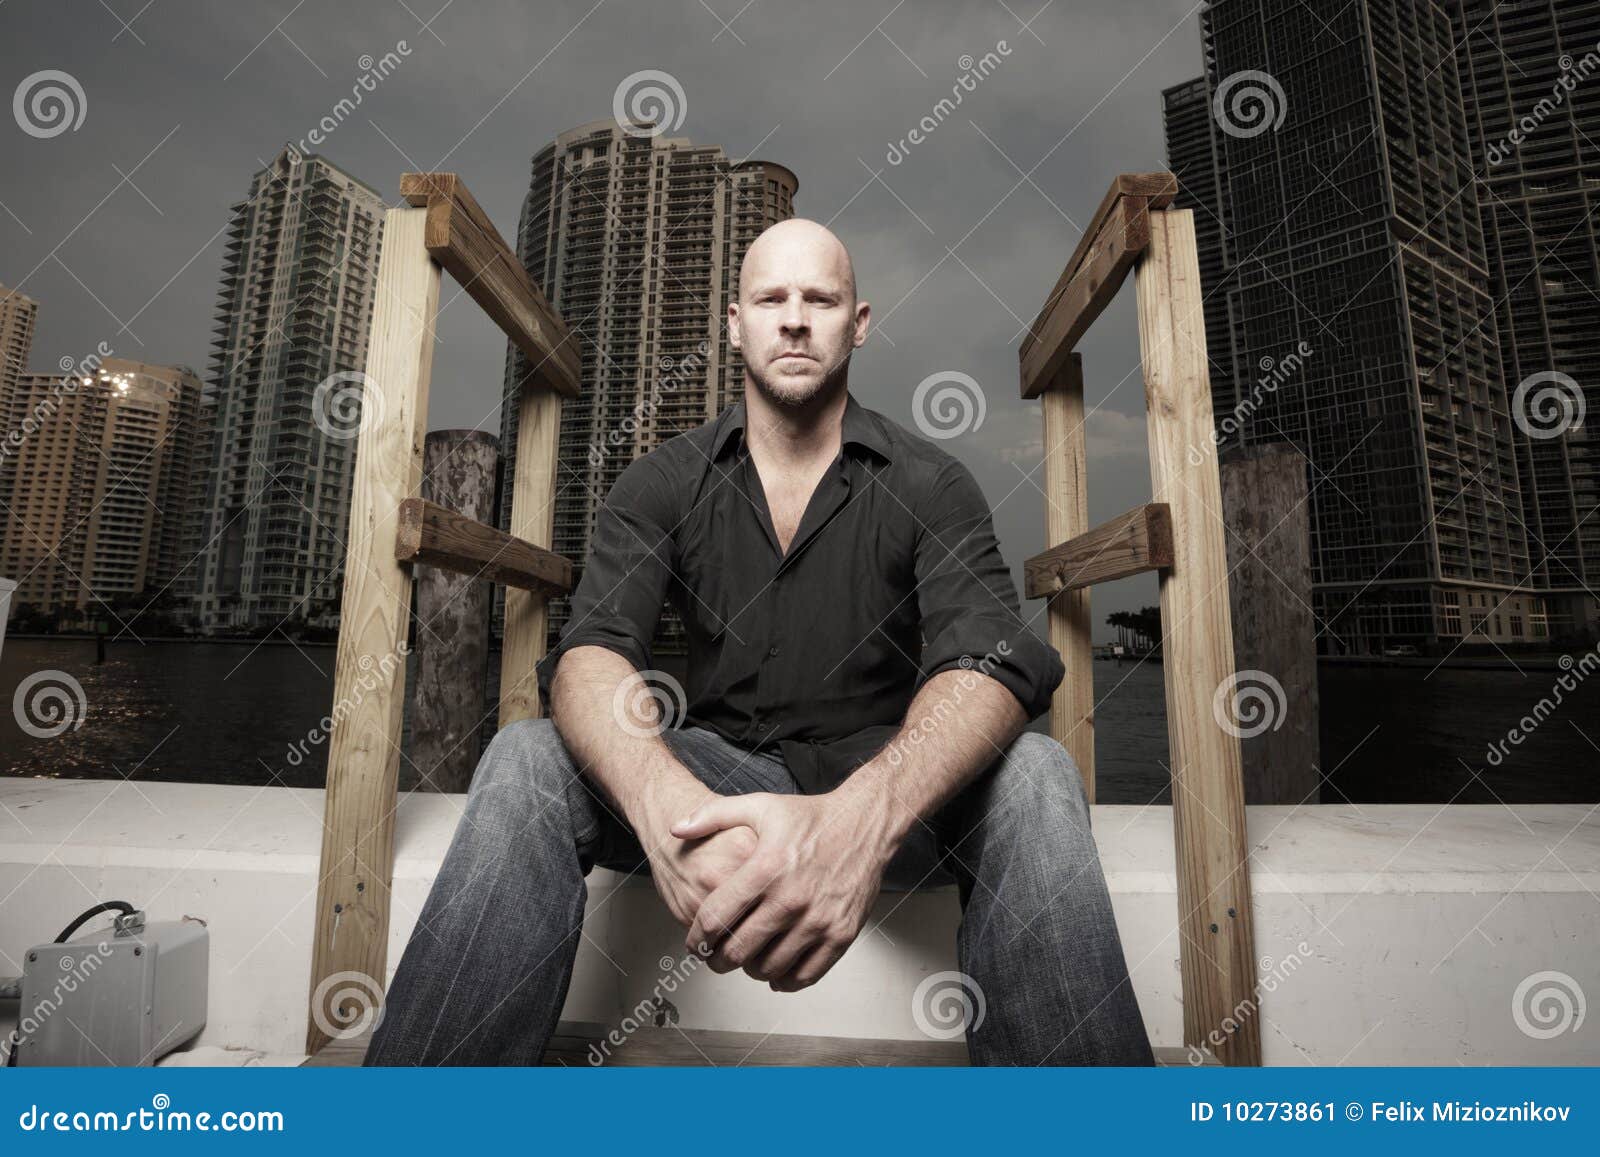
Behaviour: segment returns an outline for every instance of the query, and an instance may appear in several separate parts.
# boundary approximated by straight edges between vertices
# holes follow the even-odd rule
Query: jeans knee
[[[1069,821],[1072,827],[1087,831],[1090,819],[1089,801],[1080,769],[1063,745],[1050,736],[1035,732],[1022,732],[1008,748],[1000,764],[997,790],[1015,805],[1018,814],[1031,817],[1034,822],[1056,825]]]
[[[492,739],[475,773],[469,793],[469,807],[488,796],[494,796],[490,809],[495,812],[542,810],[565,797],[567,785],[576,773],[570,757],[551,720],[540,718],[515,721],[500,729]]]

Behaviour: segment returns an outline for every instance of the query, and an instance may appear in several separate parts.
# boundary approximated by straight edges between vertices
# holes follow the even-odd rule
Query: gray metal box
[[[149,1066],[193,1037],[204,1027],[207,1010],[209,935],[202,922],[186,920],[154,923],[125,932],[93,932],[64,943],[38,944],[26,953],[19,1011],[18,1066]]]

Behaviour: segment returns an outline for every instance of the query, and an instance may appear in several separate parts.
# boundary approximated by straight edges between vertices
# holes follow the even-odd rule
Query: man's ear
[[[857,304],[855,321],[854,346],[859,347],[864,345],[870,325],[870,318],[871,312],[869,303],[860,300]]]
[[[741,349],[742,341],[738,305],[737,301],[731,301],[728,306],[728,319],[727,323],[730,345],[735,350]]]

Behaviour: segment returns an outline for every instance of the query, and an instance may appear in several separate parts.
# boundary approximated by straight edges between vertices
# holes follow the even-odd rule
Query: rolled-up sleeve
[[[1048,711],[1052,694],[1064,676],[1064,666],[1056,650],[1038,637],[1021,616],[1015,584],[999,549],[988,504],[969,468],[951,457],[940,469],[918,507],[920,529],[914,558],[924,646],[920,668],[923,682],[948,669],[973,669],[990,675],[1012,692],[1031,720]]]
[[[679,520],[675,510],[682,487],[674,484],[656,451],[634,460],[621,473],[598,512],[590,550],[578,584],[570,599],[570,615],[557,645],[536,665],[538,688],[546,716],[550,709],[550,688],[559,659],[574,647],[589,645],[603,646],[628,659],[638,671],[652,667],[651,643],[661,615],[668,584],[676,562],[673,534]]]

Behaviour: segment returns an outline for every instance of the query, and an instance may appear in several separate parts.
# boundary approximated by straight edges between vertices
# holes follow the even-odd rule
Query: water
[[[298,766],[288,760],[289,749],[316,731],[332,703],[333,647],[277,644],[191,643],[110,643],[105,664],[96,667],[93,641],[12,639],[0,654],[0,774],[318,787],[324,783],[326,744],[307,747],[308,755]],[[1590,677],[1494,768],[1486,756],[1552,687],[1560,673],[1471,670],[1341,667],[1321,668],[1322,767],[1331,777],[1321,802],[1595,803],[1600,793],[1600,674]],[[1158,664],[1095,662],[1097,701],[1097,798],[1100,803],[1169,803],[1163,670]],[[35,738],[20,727],[13,699],[22,680],[47,669],[64,671],[82,686],[85,708],[82,725],[52,738]],[[402,760],[400,789],[415,787],[419,775]]]

